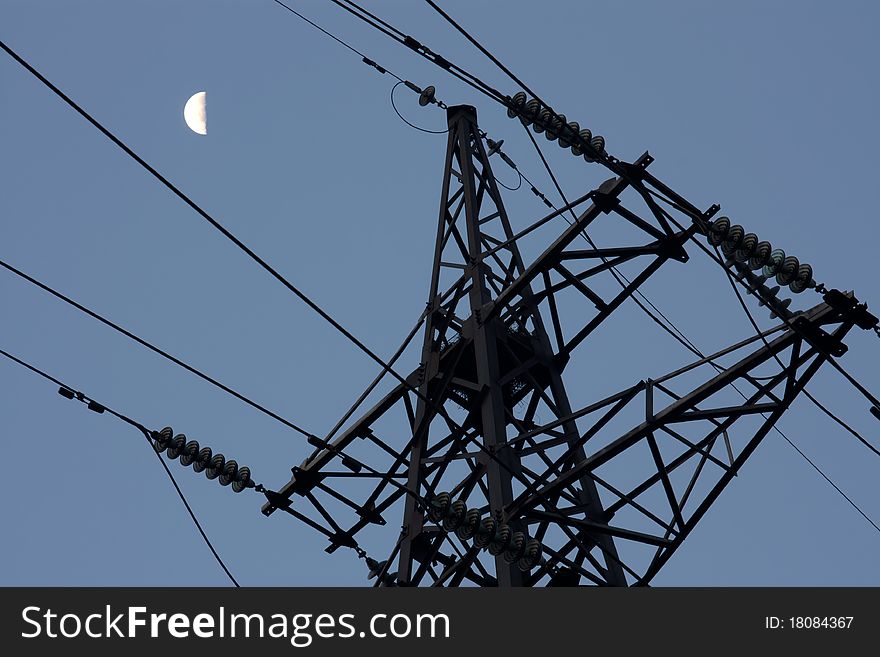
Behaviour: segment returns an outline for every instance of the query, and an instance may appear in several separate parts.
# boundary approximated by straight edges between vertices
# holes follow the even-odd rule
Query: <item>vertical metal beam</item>
[[[513,500],[512,475],[519,472],[519,464],[509,449],[497,450],[507,441],[506,428],[507,422],[502,388],[499,382],[501,374],[498,362],[499,321],[495,319],[485,323],[480,321],[482,309],[492,298],[487,283],[485,266],[480,257],[483,248],[479,219],[480,206],[477,196],[476,179],[472,157],[474,143],[480,139],[476,127],[476,110],[468,105],[450,108],[450,121],[454,121],[460,157],[461,174],[464,191],[465,216],[470,260],[467,273],[472,282],[469,297],[472,312],[469,327],[473,339],[478,383],[481,388],[482,399],[480,409],[483,444],[497,458],[488,460],[487,473],[490,513],[501,520],[505,508]],[[495,557],[497,582],[500,587],[522,585],[522,573],[515,565],[506,563],[501,554]]]
[[[428,426],[434,414],[429,407],[426,400],[430,399],[430,383],[438,373],[439,355],[434,346],[435,313],[440,303],[439,284],[444,238],[447,228],[447,217],[449,213],[449,192],[456,135],[451,119],[447,148],[446,162],[444,170],[433,266],[428,299],[428,312],[425,323],[421,362],[424,374],[419,386],[421,395],[418,399],[413,430],[414,439],[410,455],[407,483],[409,489],[417,492],[421,490],[422,478],[422,458],[428,442]],[[423,513],[416,507],[416,497],[408,495],[405,502],[398,575],[398,582],[403,585],[411,584],[413,572],[413,542],[422,531],[424,520]]]

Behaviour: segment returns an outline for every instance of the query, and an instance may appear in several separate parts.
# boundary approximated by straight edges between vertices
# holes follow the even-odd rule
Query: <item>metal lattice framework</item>
[[[420,364],[406,379],[332,441],[324,441],[278,492],[269,492],[264,514],[283,510],[328,536],[330,550],[385,544],[388,557],[380,562],[367,558],[377,585],[647,585],[680,545],[826,359],[845,350],[840,340],[855,323],[846,294],[799,313],[790,312],[773,298],[762,298],[786,323],[654,380],[645,380],[581,408],[573,409],[562,376],[574,350],[668,260],[687,261],[684,245],[718,211],[717,205],[695,217],[694,208],[646,172],[653,159],[647,153],[574,205],[590,202],[574,223],[527,265],[519,249],[526,232],[512,232],[471,106],[448,108],[449,133],[438,226]],[[637,236],[631,244],[609,248],[582,248],[576,238],[605,214],[625,221]],[[627,283],[609,293],[600,280],[624,265],[633,273]],[[672,196],[690,227],[686,229],[655,201],[653,193]],[[402,511],[404,520],[398,537],[383,527]],[[571,330],[572,313],[560,312],[561,304],[576,302],[578,325]],[[345,455],[354,451],[375,470],[364,472]],[[636,203],[623,202],[626,191]]]

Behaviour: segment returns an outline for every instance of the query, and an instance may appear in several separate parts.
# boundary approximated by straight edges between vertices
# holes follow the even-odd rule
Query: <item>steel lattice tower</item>
[[[573,351],[667,261],[687,262],[684,241],[705,230],[718,206],[711,207],[687,228],[677,230],[649,192],[673,193],[646,171],[653,160],[647,153],[585,197],[591,204],[528,266],[509,222],[471,106],[448,108],[449,133],[420,364],[405,380],[333,440],[314,439],[317,450],[294,470],[289,484],[267,495],[266,516],[280,508],[328,536],[330,553],[343,545],[366,557],[364,546],[386,545],[386,560],[367,559],[377,585],[496,586],[647,585],[676,550],[827,357],[844,353],[840,340],[853,325],[867,322],[851,296],[831,290],[819,306],[794,314],[747,268],[731,259],[729,265],[786,324],[653,380],[644,380],[581,408],[573,409],[562,376]],[[605,214],[621,219],[642,237],[638,243],[606,248],[576,248],[584,229]],[[609,298],[594,281],[622,264],[639,265],[631,280]],[[565,295],[579,297],[588,316],[568,338],[558,301]],[[400,536],[389,544],[388,516],[403,510]],[[345,456],[353,450],[374,469],[364,472]],[[623,205],[623,192],[630,191],[642,214]],[[758,369],[769,364],[780,369],[759,377]],[[678,196],[691,218],[697,210]]]

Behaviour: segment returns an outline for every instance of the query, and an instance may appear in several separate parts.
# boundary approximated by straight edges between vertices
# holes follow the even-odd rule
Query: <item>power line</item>
[[[880,527],[842,490],[801,450],[780,430],[774,426],[774,429],[785,439],[787,443],[801,455],[825,480],[830,485],[870,524],[880,533]]]
[[[369,24],[393,39],[398,40],[404,39],[406,35],[398,29],[391,25],[387,22],[353,2],[346,1],[341,3],[337,0],[330,0],[334,4]]]
[[[552,112],[553,110],[524,83],[515,75],[488,50],[484,47],[452,18],[452,17],[431,0],[425,0],[428,4],[468,40],[473,45],[488,58],[510,78],[515,83],[519,86],[526,92],[539,101]]]
[[[365,54],[341,38],[336,36],[302,14],[280,0],[272,0],[278,5],[289,11],[321,32],[357,55],[363,58],[367,58]]]
[[[255,409],[310,439],[316,438],[315,435],[235,390],[160,348],[60,292],[0,259],[0,265],[17,276],[32,284],[126,337],[143,346],[178,366],[184,369]]]
[[[84,118],[196,212],[213,227],[247,255],[359,349],[404,385],[410,385],[397,372],[392,369],[377,355],[337,321],[294,285],[221,224],[111,132],[1,40],[0,47],[30,73]]]
[[[333,34],[313,21],[280,0],[272,0],[277,4],[298,17],[302,20],[362,58],[363,62],[373,67],[381,73],[387,73],[402,83],[403,79],[387,68],[380,65],[356,48],[341,38]]]
[[[472,74],[454,64],[387,22],[353,2],[347,1],[329,0],[334,4],[398,43],[407,47],[443,69],[472,88],[498,102],[506,104],[505,96]],[[367,56],[363,52],[279,0],[273,1],[335,41],[361,57],[363,62],[373,67],[381,73],[389,73],[399,81],[406,82],[403,79]]]
[[[518,175],[518,181],[515,187],[509,186],[496,177],[495,180],[497,184],[509,191],[518,191],[521,187],[524,180],[524,176],[520,172],[516,172]]]
[[[208,546],[215,558],[235,587],[239,587],[239,584],[219,555],[202,527],[185,497],[173,474],[159,452],[153,450],[158,459],[171,481],[177,493],[197,528],[202,537]],[[152,446],[148,433],[146,436],[148,443]]]
[[[39,368],[19,358],[0,348],[1,355],[27,369],[41,377],[59,386],[59,392],[66,397],[80,401],[86,404],[90,410],[99,413],[107,412],[137,429],[143,433],[151,449],[156,455],[169,478],[174,488],[201,536],[217,562],[235,587],[240,587],[238,582],[228,568],[210,540],[168,466],[162,458],[160,453],[155,450],[150,436],[151,432],[141,423],[92,399]]]
[[[391,31],[400,38],[406,38],[407,35],[389,23],[350,0],[342,0],[342,4],[337,0],[330,0],[335,4],[353,13],[353,11],[343,6],[343,4],[353,7],[358,11],[367,16],[375,22],[387,29],[386,34],[390,34]]]
[[[443,134],[448,133],[449,129],[443,130],[431,130],[417,126],[404,117],[397,107],[394,97],[395,91],[400,84],[404,84],[421,94],[422,90],[398,75],[385,66],[379,64],[361,51],[340,37],[330,32],[280,0],[272,0],[277,4],[301,19],[305,22],[340,44],[357,55],[361,57],[362,61],[374,68],[381,73],[387,73],[398,81],[391,87],[390,102],[394,111],[401,120],[413,129],[430,134]],[[365,13],[381,23],[385,23],[365,10]],[[445,103],[434,101],[443,109],[446,109]]]
[[[880,456],[880,451],[851,426],[830,410],[811,394],[808,390],[804,389],[803,392],[808,399],[831,419],[852,435],[876,455]]]
[[[329,0],[334,4],[404,46],[436,65],[477,91],[506,106],[506,96],[492,87],[476,76],[465,70],[432,50],[411,36],[394,27],[361,7],[356,3],[349,0],[342,2],[338,0]]]

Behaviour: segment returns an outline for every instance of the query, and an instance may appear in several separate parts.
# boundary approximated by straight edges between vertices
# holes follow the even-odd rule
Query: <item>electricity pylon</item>
[[[667,261],[687,262],[684,243],[694,235],[715,235],[727,252],[737,251],[723,240],[743,237],[722,221],[710,222],[718,207],[700,213],[678,196],[675,200],[692,224],[684,229],[654,198],[673,193],[646,171],[653,159],[646,153],[633,164],[617,163],[621,173],[575,203],[590,203],[576,221],[527,265],[520,251],[520,239],[562,212],[555,211],[519,235],[511,228],[471,106],[448,108],[449,133],[420,364],[405,380],[332,440],[314,439],[317,448],[278,492],[267,492],[266,516],[280,508],[329,537],[329,552],[348,546],[366,558],[377,585],[491,586],[646,585],[669,559],[825,360],[846,350],[840,340],[853,325],[877,321],[849,296],[832,290],[818,306],[795,314],[743,262],[749,258],[731,254],[727,265],[785,323],[654,380],[643,380],[586,406],[574,410],[562,376],[573,352]],[[622,219],[640,237],[637,243],[607,248],[581,248],[577,240],[603,214]],[[579,299],[577,330],[565,330],[572,319],[559,306],[573,296]],[[395,541],[384,528],[390,514],[403,512],[402,526]],[[621,287],[603,293],[599,278],[614,273]],[[621,197],[629,190],[645,217],[625,206]],[[365,546],[386,550],[382,562],[366,556]],[[354,453],[371,467],[365,471],[345,455]],[[622,266],[635,267],[628,278],[618,278]]]

